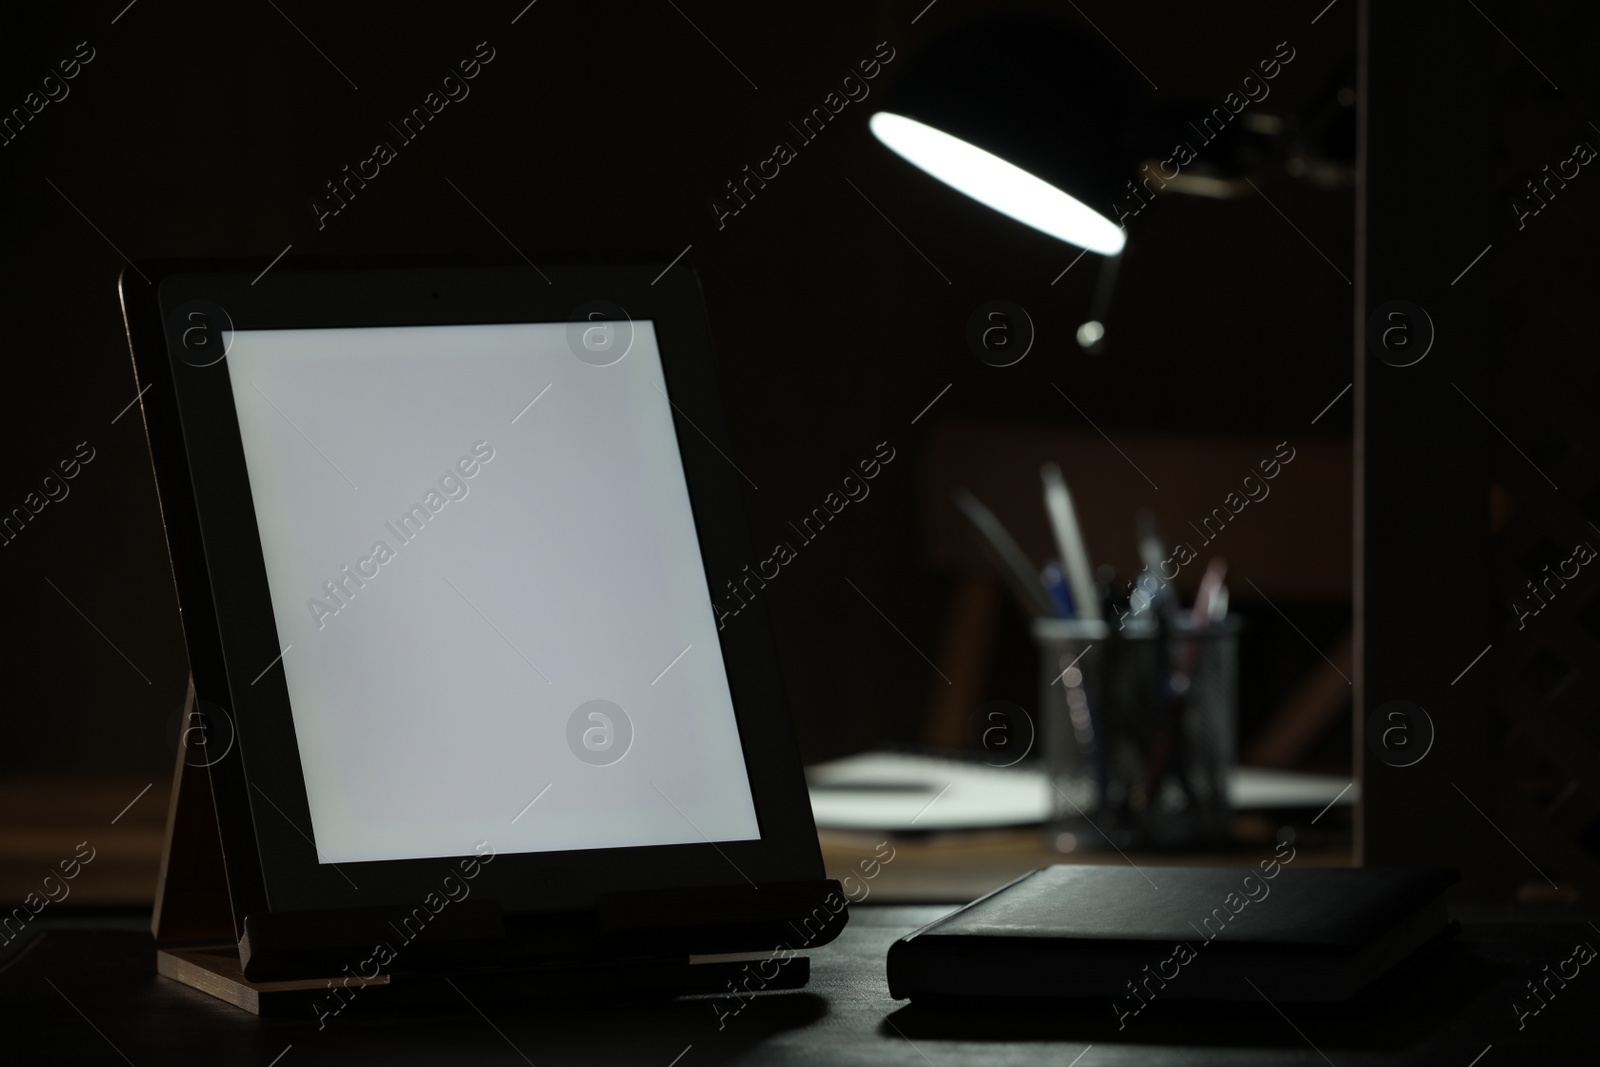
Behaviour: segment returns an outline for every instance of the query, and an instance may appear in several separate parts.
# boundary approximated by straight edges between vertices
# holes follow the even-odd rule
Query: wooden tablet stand
[[[157,970],[161,974],[258,1015],[286,996],[327,989],[328,980],[292,980],[252,983],[243,974],[208,767],[188,765],[187,728],[197,704],[192,679],[187,691],[152,919],[152,932],[157,945]],[[360,985],[387,984],[387,975],[370,981],[356,976]]]
[[[791,953],[733,953],[711,957],[672,953],[616,955],[598,952],[587,958],[544,958],[524,950],[506,950],[512,942],[498,906],[488,901],[464,901],[443,912],[406,951],[405,971],[367,976],[351,973],[350,961],[362,958],[373,944],[391,937],[398,908],[235,916],[208,766],[186,761],[193,752],[180,741],[152,921],[158,973],[257,1015],[309,1010],[316,1000],[371,987],[388,987],[378,999],[392,1002],[432,998],[442,976],[492,975],[495,989],[514,996],[543,997],[597,991],[651,995],[717,994],[744,999],[750,992],[800,988],[809,980],[809,958]],[[646,934],[669,922],[702,916],[707,924],[737,924],[740,944],[776,943],[789,937],[778,928],[796,929],[783,918],[818,913],[813,906],[831,892],[844,899],[838,882],[763,884],[761,893],[722,897],[714,890],[619,893],[599,902],[599,927],[612,935]],[[830,941],[848,915],[823,911],[833,924],[807,943]],[[197,706],[191,680],[184,711],[186,725]]]

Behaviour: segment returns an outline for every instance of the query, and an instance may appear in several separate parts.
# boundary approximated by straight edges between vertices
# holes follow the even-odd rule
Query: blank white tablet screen
[[[623,358],[602,367],[576,357],[566,323],[237,331],[226,356],[282,655],[285,674],[319,859],[325,863],[462,855],[483,839],[499,852],[532,852],[756,839],[759,833],[652,322],[640,321]]]

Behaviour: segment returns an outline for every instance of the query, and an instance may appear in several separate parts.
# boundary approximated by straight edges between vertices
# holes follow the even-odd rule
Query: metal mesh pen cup
[[[1226,784],[1236,753],[1239,621],[1232,619],[1198,628],[1180,624],[1167,633],[1150,617],[1114,622],[1056,619],[1036,619],[1032,630],[1040,653],[1040,734],[1053,807],[1046,825],[1047,840],[1059,851],[1144,847],[1175,848],[1220,844],[1228,839],[1230,811]]]

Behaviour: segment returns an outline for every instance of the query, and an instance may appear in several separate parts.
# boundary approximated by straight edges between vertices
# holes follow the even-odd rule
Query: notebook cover
[[[1225,921],[1227,934],[1216,945],[1269,945],[1334,952],[1355,952],[1440,894],[1460,876],[1452,870],[1437,869],[1365,868],[1291,868],[1278,864],[1272,877],[1259,868],[1134,867],[1122,864],[1103,866],[1058,865],[1039,869],[909,935],[903,940],[978,937],[1023,938],[1092,944],[1191,941]]]
[[[1436,902],[1459,875],[1446,869],[1324,868],[1292,869],[1273,860],[1257,868],[1204,868],[1060,865],[1038,869],[897,941],[888,952],[890,990],[917,988],[923,963],[958,958],[971,975],[990,965],[1007,968],[1020,950],[1046,949],[1067,959],[1075,951],[1087,951],[1103,961],[1108,951],[1128,950],[1130,959],[1147,959],[1179,942],[1204,943],[1207,957],[1232,954],[1332,961],[1351,958]]]

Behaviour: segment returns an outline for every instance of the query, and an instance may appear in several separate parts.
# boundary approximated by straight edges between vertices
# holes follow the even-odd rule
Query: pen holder
[[[1052,816],[1046,823],[1047,842],[1060,851],[1145,847],[1178,848],[1219,844],[1228,840],[1230,816],[1227,782],[1236,752],[1239,620],[1231,619],[1196,629],[1183,623],[1165,633],[1149,616],[1116,622],[1057,619],[1037,619],[1032,628],[1041,659],[1040,736],[1052,803]]]

